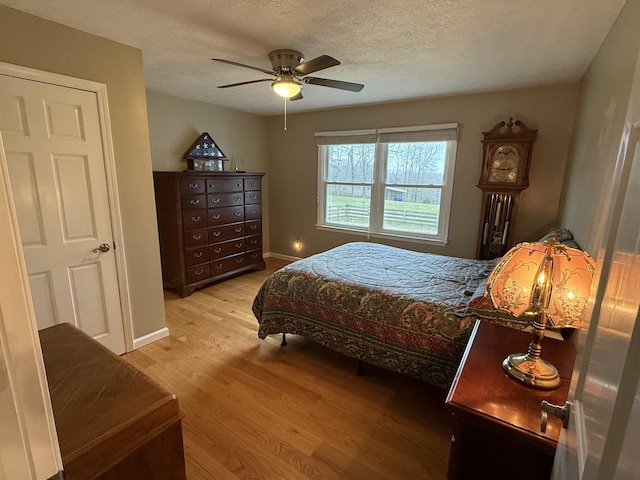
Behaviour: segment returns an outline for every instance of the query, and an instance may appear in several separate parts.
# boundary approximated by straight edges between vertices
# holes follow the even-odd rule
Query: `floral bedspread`
[[[526,327],[509,315],[496,311],[482,295],[485,281],[497,260],[479,260],[420,253],[372,243],[355,242],[346,244],[288,265],[271,275],[264,283],[254,300],[253,311],[259,323],[258,336],[263,339],[269,334],[288,333],[304,335],[332,349],[352,357],[420,379],[442,388],[448,388],[452,381],[475,321],[479,317],[521,329]]]

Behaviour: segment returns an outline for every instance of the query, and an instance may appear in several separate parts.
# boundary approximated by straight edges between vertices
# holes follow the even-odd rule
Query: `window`
[[[358,131],[316,133],[319,159],[318,192],[318,227],[322,228],[346,230],[382,237],[397,237],[446,243],[447,238],[457,138],[457,124]]]

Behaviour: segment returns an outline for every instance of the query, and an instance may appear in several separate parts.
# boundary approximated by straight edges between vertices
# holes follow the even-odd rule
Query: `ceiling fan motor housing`
[[[269,53],[269,59],[271,62],[273,70],[278,73],[289,73],[296,67],[301,64],[304,60],[303,54],[295,50],[283,49],[275,50]]]

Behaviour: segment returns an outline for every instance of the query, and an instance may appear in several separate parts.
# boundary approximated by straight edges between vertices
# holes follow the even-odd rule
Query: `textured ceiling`
[[[530,86],[579,80],[585,72],[626,0],[547,0],[525,1],[501,0],[159,0],[0,0],[1,4],[90,33],[142,49],[147,88],[188,98],[264,115],[281,114],[283,100],[273,94],[268,82],[217,90],[218,85],[265,78],[260,72],[210,61],[213,56],[271,70],[268,54],[272,49],[286,48],[301,51],[307,60],[323,54],[337,58],[343,64],[312,74],[316,76],[366,84],[359,93],[305,84],[304,99],[288,104],[289,113],[311,110]]]

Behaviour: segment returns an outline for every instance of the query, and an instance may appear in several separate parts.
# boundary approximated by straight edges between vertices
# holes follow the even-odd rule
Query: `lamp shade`
[[[282,74],[270,85],[276,94],[284,98],[290,98],[295,96],[301,91],[301,87],[300,83],[295,81],[294,77],[292,75],[288,75]]]
[[[595,272],[595,265],[593,260],[586,252],[566,246],[552,238],[544,243],[520,243],[507,252],[498,263],[487,280],[485,295],[489,295],[496,308],[519,316],[527,312],[539,312],[546,316],[554,327],[578,327],[586,306],[590,291],[591,282]]]

